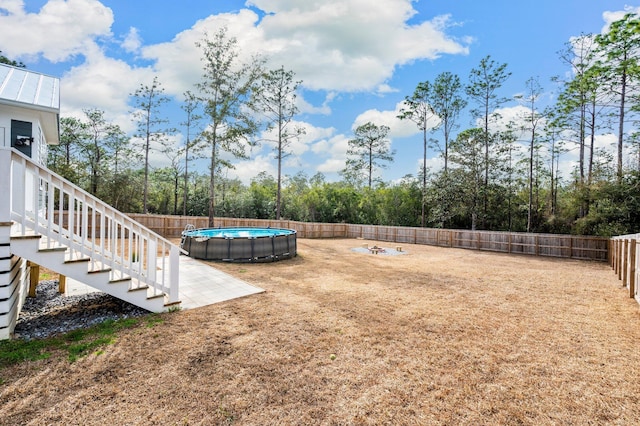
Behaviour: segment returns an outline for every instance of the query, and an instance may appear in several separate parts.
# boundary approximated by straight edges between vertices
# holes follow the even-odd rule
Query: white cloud
[[[618,11],[607,11],[603,12],[602,16],[604,21],[605,21],[605,25],[603,26],[602,31],[604,33],[608,31],[611,24],[616,21],[621,20],[627,14],[631,13],[640,14],[640,6],[632,7],[634,6],[625,6],[624,10]]]
[[[380,95],[383,95],[391,93],[395,93],[399,92],[399,90],[390,86],[387,84],[381,84],[376,88],[376,93]]]
[[[321,140],[312,145],[312,150],[320,160],[320,164],[317,166],[316,171],[324,173],[336,173],[344,169],[347,156],[346,154],[348,147],[348,138],[344,135],[340,134],[330,138]]]
[[[265,172],[269,175],[276,177],[277,175],[277,170],[272,159],[267,156],[257,156],[249,160],[234,161],[235,168],[229,170],[228,175],[229,178],[239,178],[244,184],[248,184],[251,180],[261,172]]]
[[[181,135],[168,135],[166,139],[162,144],[160,141],[153,140],[150,142],[149,163],[151,169],[159,169],[172,166],[172,161],[174,158],[178,160],[177,166],[182,170],[184,163],[184,157],[179,155],[178,152],[182,145],[182,140]],[[131,142],[139,154],[143,154],[145,141],[142,138],[132,137]],[[139,164],[140,168],[144,166],[144,160],[142,158]]]
[[[84,108],[90,107],[104,110],[106,117],[113,120],[126,131],[131,129],[131,122],[129,118],[129,94],[134,92],[139,86],[140,82],[153,80],[153,71],[145,68],[133,68],[124,61],[106,57],[98,48],[87,52],[87,60],[82,64],[73,68],[61,78],[62,108],[62,115],[76,115]]]
[[[309,150],[309,143],[314,140],[304,134],[296,138],[292,138],[288,140],[288,146],[284,147],[285,153],[290,153],[295,156],[299,156]],[[277,142],[278,138],[277,131],[275,128],[261,134],[261,138],[265,147],[272,152],[277,148]],[[306,129],[311,126],[310,124],[293,120],[288,124],[287,128],[291,131],[296,128]],[[275,159],[275,152],[274,154],[273,153]]]
[[[282,171],[283,175],[293,174],[302,169],[312,174],[318,171],[315,167],[318,158],[323,159],[328,163],[334,161],[339,165],[337,170],[324,166],[320,167],[332,172],[344,169],[344,160],[346,152],[346,140],[342,135],[334,136],[335,128],[327,128],[317,127],[305,122],[295,122],[291,124],[305,127],[306,133],[300,136],[299,140],[294,141],[286,150],[292,154],[283,158]],[[263,141],[262,145],[253,149],[249,160],[239,160],[226,153],[222,153],[223,157],[231,162],[236,166],[236,170],[229,170],[229,177],[238,178],[247,185],[252,178],[264,171],[274,177],[277,177],[277,161],[273,149],[275,145],[273,141]],[[275,139],[273,134],[262,134],[262,139],[271,138]]]
[[[263,49],[267,46],[274,63],[287,63],[304,81],[305,86],[312,89],[354,91],[375,89],[391,76],[396,66],[420,59],[434,59],[443,54],[466,54],[468,50],[466,46],[448,37],[444,32],[450,24],[449,16],[442,16],[414,25],[406,23],[415,13],[410,0],[380,0],[373,2],[366,0],[330,0],[322,2],[305,2],[253,0],[247,3],[261,9],[268,13],[258,25],[263,33]]]
[[[142,54],[145,58],[156,62],[161,81],[165,81],[170,93],[179,94],[201,79],[200,53],[194,43],[203,39],[205,33],[212,34],[222,27],[227,27],[231,36],[237,37],[241,59],[247,59],[252,53],[266,54],[272,67],[284,64],[295,72],[297,79],[301,79],[305,88],[310,90],[347,91],[376,90],[383,94],[393,90],[383,82],[392,76],[395,67],[418,59],[434,59],[443,54],[466,54],[469,48],[445,36],[445,31],[450,22],[448,17],[439,17],[414,26],[405,23],[415,12],[409,0],[380,0],[374,3],[362,0],[333,0],[325,2],[294,2],[282,1],[251,1],[247,3],[263,10],[268,14],[260,21],[256,13],[245,8],[238,12],[214,15],[199,21],[191,28],[180,33],[171,41],[145,47]],[[330,113],[325,103],[319,113]]]
[[[130,27],[129,31],[121,45],[125,51],[129,52],[134,53],[138,51],[142,45],[142,40],[136,27]]]
[[[521,127],[530,125],[524,122],[526,116],[530,114],[530,109],[522,105],[518,105],[514,106],[495,109],[492,114],[496,114],[498,119],[490,122],[491,131],[495,132],[498,131],[506,131],[507,127],[510,123],[514,125],[516,129]],[[478,127],[482,127],[484,122],[483,119],[477,119],[476,124]]]
[[[370,109],[358,115],[354,121],[352,128],[352,130],[361,125],[371,122],[378,126],[384,125],[390,128],[389,138],[399,138],[411,136],[420,132],[416,124],[410,120],[401,120],[397,118],[403,106],[403,102],[398,102],[394,110],[380,111],[376,109]],[[438,124],[437,118],[432,119],[432,127]]]
[[[315,106],[308,102],[304,97],[302,92],[296,99],[296,105],[298,109],[300,114],[313,114],[330,115],[332,111],[329,105],[335,98],[336,95],[335,92],[328,92],[321,106]]]
[[[168,94],[179,96],[186,90],[193,90],[195,84],[201,81],[203,72],[202,61],[202,51],[195,45],[208,37],[211,38],[218,30],[227,27],[229,37],[236,37],[238,42],[239,61],[247,61],[253,53],[261,50],[263,43],[260,39],[259,31],[255,26],[258,18],[255,12],[244,9],[237,13],[228,13],[213,15],[198,21],[191,28],[176,35],[171,41],[143,47],[142,52],[143,58],[153,61],[158,75]]]
[[[23,13],[24,7],[24,0],[0,0],[0,14],[18,14]]]
[[[66,60],[75,55],[82,54],[94,43],[96,38],[111,36],[110,28],[114,19],[112,11],[97,0],[50,0],[42,7],[38,13],[27,13],[24,8],[24,1],[0,1],[0,49],[9,57],[19,59],[41,55],[52,62],[58,62]]]
[[[345,169],[345,163],[346,165],[345,159],[334,158],[330,158],[325,161],[319,165],[316,169],[319,172],[324,174],[333,173],[338,173]]]

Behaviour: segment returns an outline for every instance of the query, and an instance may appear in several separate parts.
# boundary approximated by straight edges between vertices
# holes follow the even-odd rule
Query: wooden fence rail
[[[555,234],[541,234],[439,229],[412,227],[404,227],[334,223],[311,223],[283,220],[279,221],[273,220],[226,218],[215,218],[215,227],[266,227],[295,229],[300,238],[360,238],[385,242],[418,244],[489,251],[586,260],[608,261],[609,239],[601,237],[579,236]],[[140,222],[152,230],[168,238],[177,238],[188,224],[201,228],[208,228],[208,218],[202,217],[130,214],[131,218]]]
[[[636,299],[640,304],[640,293],[638,289],[639,272],[637,251],[638,243],[640,240],[640,234],[630,234],[611,238],[609,242],[609,263],[615,273],[622,282],[622,286],[627,288],[629,292],[629,296]]]

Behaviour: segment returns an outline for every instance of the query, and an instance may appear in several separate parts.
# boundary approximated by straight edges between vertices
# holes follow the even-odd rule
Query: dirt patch
[[[249,424],[634,424],[640,416],[640,383],[633,367],[640,364],[640,310],[636,301],[629,299],[607,264],[529,257],[404,244],[402,256],[381,256],[352,250],[363,242],[356,240],[298,240],[298,258],[269,264],[217,264],[220,269],[268,291],[264,293],[199,309],[164,315],[165,322],[150,328],[143,326],[123,332],[113,346],[72,364],[62,357],[24,364],[0,371],[0,424]]]

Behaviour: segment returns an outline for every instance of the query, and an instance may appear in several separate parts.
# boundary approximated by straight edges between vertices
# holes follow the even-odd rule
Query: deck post
[[[177,247],[172,245],[170,248],[169,259],[170,266],[169,285],[169,289],[168,293],[169,299],[169,304],[179,302],[179,259],[180,253]]]
[[[34,298],[36,297],[36,291],[37,285],[39,281],[39,271],[40,269],[38,264],[27,261],[27,265],[30,269],[30,283],[29,287],[28,296]]]
[[[66,276],[61,274],[59,274],[59,281],[58,292],[61,294],[65,294],[66,292]]]

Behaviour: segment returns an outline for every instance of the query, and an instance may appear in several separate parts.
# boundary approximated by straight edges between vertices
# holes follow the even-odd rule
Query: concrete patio
[[[264,292],[265,290],[251,285],[241,280],[222,272],[208,264],[186,256],[180,256],[180,278],[179,297],[182,309],[192,309],[250,295]],[[66,296],[86,294],[99,291],[87,285],[70,279],[67,281]]]

